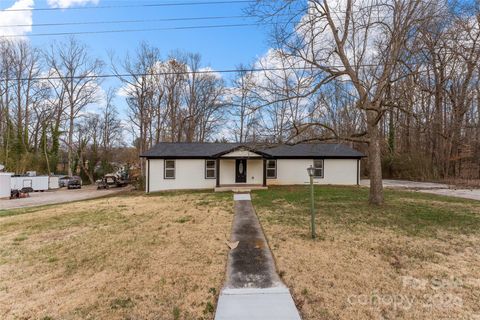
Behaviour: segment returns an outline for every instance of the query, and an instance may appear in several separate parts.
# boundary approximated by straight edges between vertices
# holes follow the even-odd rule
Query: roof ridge
[[[160,142],[149,150],[143,153],[141,157],[179,157],[208,158],[239,147],[245,147],[250,150],[259,153],[261,152],[276,157],[290,157],[294,158],[317,157],[361,158],[365,155],[344,143],[305,143],[293,144],[277,143],[273,144],[264,142],[258,143],[246,142],[242,143],[236,142]]]

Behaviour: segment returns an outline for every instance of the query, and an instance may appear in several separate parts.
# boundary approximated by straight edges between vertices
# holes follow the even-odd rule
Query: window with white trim
[[[266,178],[269,179],[276,179],[277,177],[277,161],[275,160],[266,160]]]
[[[206,160],[205,163],[205,179],[216,179],[216,160]]]
[[[165,160],[164,163],[164,179],[175,179],[176,164],[175,160]]]
[[[318,159],[313,161],[314,173],[314,178],[324,178],[324,160],[322,159]]]

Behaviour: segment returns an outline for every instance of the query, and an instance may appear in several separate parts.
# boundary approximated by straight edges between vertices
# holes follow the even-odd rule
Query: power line
[[[231,24],[209,25],[184,26],[170,27],[147,28],[133,29],[119,29],[109,30],[87,31],[58,32],[56,33],[40,33],[24,34],[2,35],[1,34],[0,39],[34,37],[56,36],[79,35],[92,35],[103,34],[126,33],[158,31],[190,30],[201,29],[214,29],[229,28],[262,26],[275,25],[277,24],[274,22],[258,22],[254,23],[245,23]],[[464,39],[458,38],[456,40],[460,40],[469,41],[473,39],[467,38]],[[287,23],[293,23],[291,22],[284,22]]]
[[[0,36],[0,39],[3,38],[34,37],[53,36],[78,35],[90,35],[101,34],[124,33],[138,32],[159,31],[187,30],[198,29],[206,29],[227,28],[244,27],[266,25],[270,25],[273,23],[269,23],[254,23],[232,24],[210,25],[185,26],[173,27],[150,28],[134,29],[123,29],[111,30],[89,31],[69,32],[47,33],[42,33],[30,34],[26,35],[22,34],[6,35]]]
[[[236,19],[246,18],[253,18],[256,16],[250,15],[235,15],[231,16],[218,16],[196,17],[187,17],[171,18],[149,19],[123,20],[94,21],[80,22],[70,22],[48,23],[22,24],[4,25],[0,25],[0,28],[21,27],[34,27],[57,26],[63,26],[86,25],[95,25],[114,24],[123,23],[127,24],[132,23],[165,22],[174,21],[186,21],[209,20]]]
[[[234,69],[212,70],[184,71],[159,72],[141,73],[127,73],[92,75],[66,76],[63,77],[59,76],[37,77],[27,78],[18,78],[0,79],[0,82],[11,81],[24,81],[61,80],[66,78],[71,79],[94,79],[117,78],[140,77],[160,76],[177,75],[207,74],[229,74],[234,73],[255,72],[278,71],[302,71],[317,70],[321,68],[317,67],[299,67],[279,68],[275,68],[250,68]],[[354,67],[380,67],[387,66],[384,64],[363,64],[357,65]],[[344,68],[344,65],[324,65],[323,68]],[[417,63],[412,63],[410,66],[421,65]],[[418,72],[424,72],[428,70],[424,70],[422,71],[415,71]]]
[[[312,68],[293,67],[288,69],[284,68],[259,68],[237,69],[211,70],[185,71],[160,72],[142,73],[109,74],[95,75],[67,76],[63,77],[57,76],[40,77],[8,79],[0,79],[0,81],[24,81],[31,80],[35,81],[50,80],[60,80],[65,78],[72,79],[78,79],[113,78],[140,77],[158,76],[177,75],[205,74],[221,74],[225,73],[248,72],[278,71],[295,70],[308,70]]]
[[[3,12],[11,12],[34,11],[52,11],[75,10],[107,9],[122,8],[138,8],[167,7],[190,6],[219,5],[230,4],[255,3],[255,1],[253,0],[234,0],[230,1],[214,1],[192,2],[184,2],[168,3],[164,2],[160,3],[138,4],[114,5],[87,6],[77,7],[69,7],[65,8],[57,7],[30,8],[26,8],[10,9],[0,10]]]

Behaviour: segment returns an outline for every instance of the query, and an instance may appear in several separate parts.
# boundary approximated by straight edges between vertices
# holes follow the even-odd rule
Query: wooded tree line
[[[225,122],[224,118],[226,105],[224,99],[225,85],[221,76],[202,66],[201,58],[199,54],[177,52],[170,54],[167,58],[163,58],[159,49],[143,42],[133,55],[128,55],[122,59],[111,58],[114,72],[123,84],[120,94],[125,96],[128,107],[129,130],[134,138],[137,151],[141,154],[159,142],[204,142],[212,140]]]
[[[109,64],[90,56],[88,49],[78,39],[70,38],[67,42],[54,43],[48,50],[40,50],[23,41],[1,41],[0,46],[1,50],[0,117],[0,160],[8,170],[20,173],[30,169],[42,172],[64,172],[70,175],[80,173],[93,182],[100,175],[112,169],[112,163],[119,158],[118,154],[124,153],[132,145],[124,140],[132,141],[137,150],[133,161],[140,163],[138,156],[159,141],[208,141],[223,123],[225,104],[222,100],[225,87],[222,78],[207,68],[202,68],[200,54],[175,52],[163,60],[159,49],[142,43],[132,56],[128,55],[119,59],[112,55]],[[119,88],[102,90],[103,74],[108,72],[122,82]],[[123,120],[113,102],[118,95],[126,99],[127,111]]]
[[[0,160],[10,171],[20,173],[30,170],[36,170],[43,173],[50,173],[62,171],[71,175],[81,172],[92,181],[95,170],[102,168],[109,171],[113,148],[118,147],[121,140],[122,126],[117,110],[113,104],[113,90],[104,94],[100,86],[101,80],[96,76],[101,73],[104,65],[100,60],[90,57],[88,49],[72,37],[66,42],[54,43],[50,48],[43,50],[34,47],[25,41],[0,40]],[[87,106],[98,103],[98,111],[89,113]]]
[[[53,172],[63,160],[68,169],[90,172],[102,162],[110,163],[113,150],[126,140],[132,140],[138,155],[159,142],[201,142],[227,139],[239,142],[294,143],[316,141],[337,141],[350,143],[368,154],[367,172],[372,180],[370,202],[380,204],[383,200],[381,178],[387,176],[420,179],[480,179],[480,86],[479,82],[480,18],[477,3],[421,0],[349,0],[334,2],[324,0],[298,1],[265,1],[256,1],[249,12],[274,25],[271,42],[274,46],[266,55],[251,64],[241,65],[231,80],[214,72],[203,64],[199,54],[176,52],[164,57],[159,49],[144,42],[132,53],[119,57],[112,54],[107,64],[89,55],[87,49],[75,39],[53,45],[47,50],[39,50],[23,42],[1,42],[0,123],[1,160],[14,170],[31,169],[32,162]],[[121,82],[121,88],[101,94],[102,72],[112,72]],[[113,103],[114,95],[121,95],[127,103],[127,120],[122,124]],[[102,112],[87,112],[87,106],[98,104]]]
[[[376,204],[383,203],[382,184],[382,168],[386,175],[419,179],[480,178],[479,111],[479,93],[480,17],[478,3],[465,1],[393,0],[344,1],[311,0],[306,3],[301,1],[258,1],[250,10],[258,16],[273,23],[272,41],[276,46],[267,60],[277,66],[287,66],[288,72],[271,72],[263,76],[252,95],[259,98],[251,113],[258,112],[257,119],[266,119],[271,128],[267,130],[273,140],[285,141],[285,132],[290,142],[307,141],[346,141],[365,149],[368,155],[368,173],[371,179],[370,202]]]

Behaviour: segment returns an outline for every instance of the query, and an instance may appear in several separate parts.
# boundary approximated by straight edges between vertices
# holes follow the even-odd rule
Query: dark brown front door
[[[246,173],[247,169],[247,160],[245,159],[236,159],[236,183],[246,183],[247,179]]]

